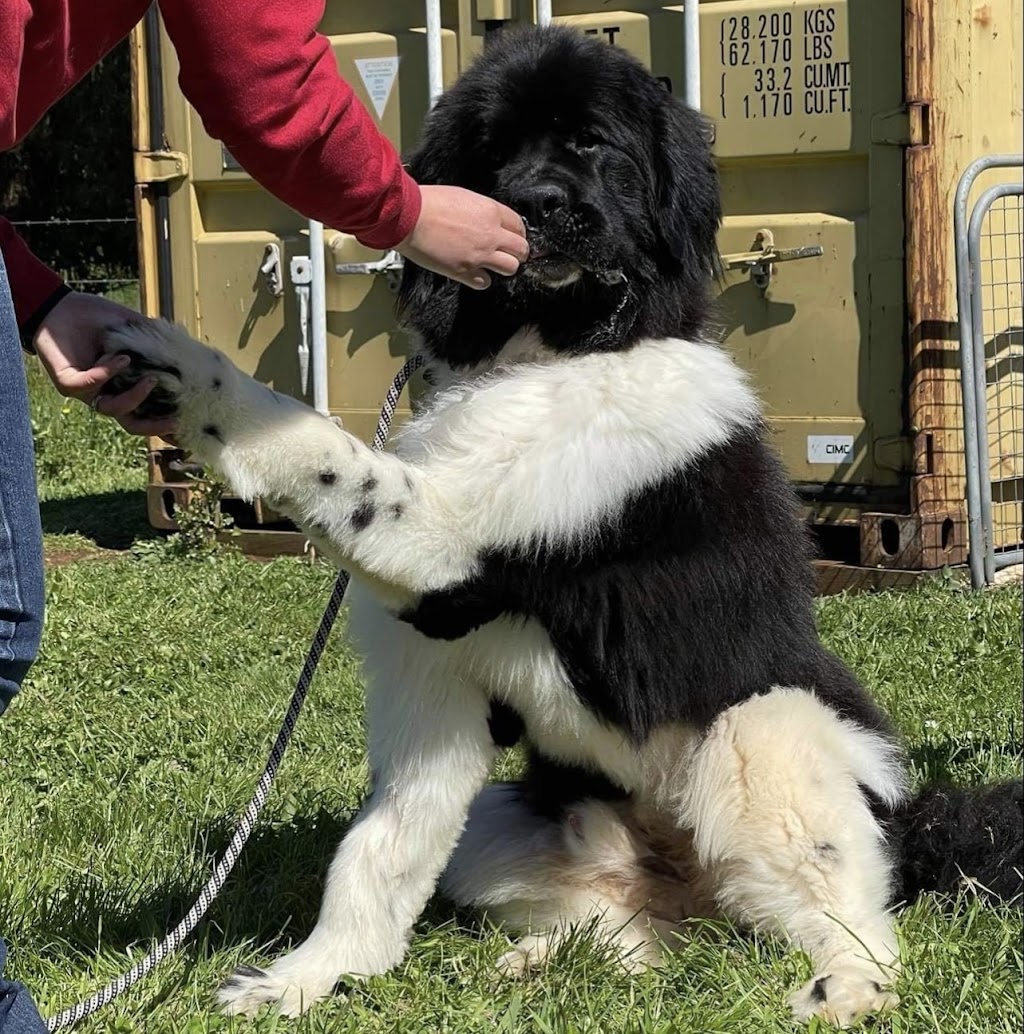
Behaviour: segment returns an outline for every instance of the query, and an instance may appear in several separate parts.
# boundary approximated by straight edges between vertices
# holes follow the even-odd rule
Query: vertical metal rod
[[[160,150],[166,147],[164,113],[165,102],[162,75],[162,60],[160,40],[160,18],[158,9],[154,3],[145,14],[144,37],[146,60],[146,86],[148,110],[148,149],[152,151]],[[148,189],[154,204],[156,231],[156,264],[158,313],[165,320],[174,321],[172,265],[171,261],[169,188],[167,183],[150,183]]]
[[[984,584],[983,558],[985,549],[985,536],[981,516],[979,473],[979,449],[976,405],[972,318],[972,272],[967,254],[967,201],[972,183],[981,170],[977,160],[965,170],[958,185],[954,207],[954,231],[960,343],[961,393],[964,427],[968,529],[968,557],[972,587],[979,590]]]
[[[683,99],[688,106],[699,110],[701,105],[700,33],[699,6],[698,0],[684,0],[684,54],[685,74]]]
[[[552,4],[551,0],[536,0],[536,22],[538,26],[544,27],[550,24],[552,19]]]
[[[329,415],[328,368],[326,310],[326,277],[323,224],[315,220],[308,220],[311,283],[310,288],[310,312],[313,406],[320,414]]]
[[[425,0],[425,8],[427,43],[428,89],[429,101],[431,108],[443,91],[443,62],[440,0]]]

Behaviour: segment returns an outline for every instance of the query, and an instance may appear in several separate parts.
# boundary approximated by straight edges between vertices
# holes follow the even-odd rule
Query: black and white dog
[[[900,747],[886,719],[842,663],[819,643],[814,624],[809,545],[780,463],[765,442],[761,409],[743,373],[710,338],[710,297],[721,207],[706,125],[626,54],[565,29],[505,34],[436,106],[410,170],[421,183],[453,183],[494,196],[524,214],[533,254],[521,274],[477,293],[419,269],[407,268],[400,301],[427,358],[430,390],[388,454],[380,454],[298,402],[269,390],[178,329],[155,321],[110,332],[110,349],[135,355],[135,374],[159,371],[150,411],[177,412],[182,442],[245,496],[267,498],[352,574],[350,629],[365,659],[372,794],[333,858],[318,924],[305,942],[264,970],[245,966],[221,988],[228,1010],[247,1013],[270,1001],[292,1015],[329,993],[340,976],[381,973],[401,961],[415,921],[435,888],[506,920],[522,937],[500,963],[510,973],[536,966],[572,925],[590,920],[628,965],[656,964],[687,917],[720,914],[787,937],[812,956],[815,978],[791,996],[795,1015],[843,1022],[890,1005],[899,952],[888,908],[899,889],[901,832],[913,819]],[[523,783],[485,786],[498,750],[523,738],[532,764]],[[1019,863],[1019,817],[1003,855],[985,854],[990,883]],[[1019,788],[1009,788],[997,806],[1019,816]],[[931,863],[917,858],[922,887]]]

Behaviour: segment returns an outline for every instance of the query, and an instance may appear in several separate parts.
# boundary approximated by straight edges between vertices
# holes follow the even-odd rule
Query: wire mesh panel
[[[1022,514],[1024,495],[1024,313],[1022,307],[1024,200],[1019,192],[994,198],[981,226],[975,292],[980,295],[981,322],[975,328],[975,340],[980,344],[985,390],[985,439],[987,446],[992,521],[987,528],[997,567],[1003,553],[1018,548],[1024,538]]]
[[[984,191],[967,214],[969,197],[978,175],[993,169],[1024,169],[1024,154],[995,154],[978,158],[964,170],[957,187],[954,205],[954,230],[966,473],[966,485],[971,581],[976,588],[994,581],[996,569],[1024,560],[1024,339],[1022,296],[1024,292],[1024,214],[1022,208],[1023,182],[1001,182]]]

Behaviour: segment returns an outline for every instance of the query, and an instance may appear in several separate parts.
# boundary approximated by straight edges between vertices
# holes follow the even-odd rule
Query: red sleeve
[[[324,12],[324,0],[160,0],[161,12],[180,61],[180,88],[201,117],[208,133],[223,144],[257,182],[292,208],[333,228],[353,234],[365,245],[387,249],[410,234],[420,214],[420,189],[402,168],[399,156],[339,73],[328,40],[316,31]]]
[[[0,246],[6,270],[19,328],[24,326],[36,312],[54,293],[63,283],[61,277],[47,266],[32,253],[25,242],[7,220],[0,216]]]

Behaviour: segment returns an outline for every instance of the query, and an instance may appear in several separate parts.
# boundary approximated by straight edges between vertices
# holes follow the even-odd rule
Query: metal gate
[[[971,579],[976,588],[994,581],[996,569],[1024,561],[1022,507],[1024,503],[1024,314],[1021,295],[1024,290],[1024,185],[1019,181],[998,183],[980,194],[967,217],[971,188],[978,176],[993,168],[1024,168],[1024,155],[988,155],[973,162],[961,176],[956,195],[954,217],[961,375],[964,416]]]

